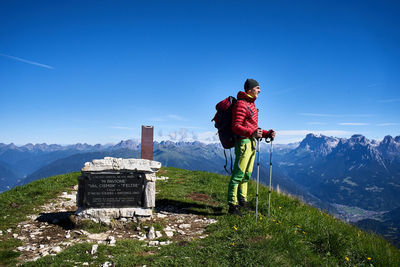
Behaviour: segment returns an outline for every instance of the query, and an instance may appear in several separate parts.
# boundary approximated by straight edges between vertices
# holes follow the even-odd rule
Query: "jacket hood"
[[[245,100],[251,103],[253,103],[256,99],[252,97],[250,97],[247,93],[243,91],[239,91],[237,95],[237,99],[240,100]]]

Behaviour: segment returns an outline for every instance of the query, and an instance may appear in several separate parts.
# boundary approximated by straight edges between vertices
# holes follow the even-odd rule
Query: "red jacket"
[[[232,128],[233,132],[243,138],[250,138],[254,132],[258,129],[258,110],[254,104],[255,99],[251,97],[246,93],[241,90],[237,95],[237,101],[233,108],[232,113]],[[269,136],[270,132],[263,130],[263,139]]]

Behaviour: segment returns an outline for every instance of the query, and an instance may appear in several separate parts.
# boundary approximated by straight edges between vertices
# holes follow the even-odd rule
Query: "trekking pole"
[[[257,139],[257,179],[256,196],[256,223],[258,219],[258,202],[259,186],[259,182],[260,164],[260,159],[259,161],[260,155],[260,141],[261,140]]]
[[[269,183],[268,200],[268,218],[270,215],[270,209],[271,195],[272,191],[271,190],[272,174],[272,159],[273,143],[271,139],[270,144],[271,142],[270,155],[270,166],[269,173],[270,171]]]

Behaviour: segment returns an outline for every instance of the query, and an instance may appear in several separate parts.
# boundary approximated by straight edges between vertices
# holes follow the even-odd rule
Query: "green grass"
[[[77,226],[81,229],[86,231],[90,233],[100,233],[105,232],[109,230],[109,227],[100,223],[97,223],[90,220],[84,220]]]
[[[261,218],[256,222],[254,213],[248,213],[242,218],[227,215],[226,196],[229,177],[206,172],[190,171],[173,168],[162,168],[160,175],[169,177],[168,181],[157,181],[156,205],[174,205],[193,213],[217,219],[218,223],[210,225],[206,231],[209,237],[190,242],[182,241],[158,249],[144,246],[144,242],[133,240],[119,240],[115,247],[100,245],[95,257],[89,253],[92,245],[87,243],[70,247],[54,257],[48,256],[40,259],[34,263],[25,263],[24,266],[72,266],[87,262],[96,266],[108,260],[119,266],[133,266],[137,265],[158,266],[197,266],[201,265],[212,266],[271,266],[400,266],[400,251],[383,239],[375,235],[367,233],[353,226],[340,221],[325,213],[306,205],[297,199],[273,192],[271,216],[267,218],[267,187],[260,187],[260,207]],[[77,173],[54,177],[39,181],[18,189],[19,195],[26,200],[33,196],[43,202],[52,198],[59,192],[76,183]],[[17,222],[24,219],[23,212],[11,212],[19,208],[30,214],[39,202],[18,202],[18,198],[11,192],[15,189],[5,193],[6,198],[1,194],[0,199],[15,200],[20,206],[0,213],[11,215],[6,219],[7,227],[14,227]],[[1,240],[4,245],[0,245],[0,265],[14,265],[17,254],[12,254],[12,249],[19,245],[12,240]],[[255,183],[251,182],[249,189],[250,203],[255,204]],[[152,224],[148,222],[138,225],[141,227],[153,225],[157,231],[163,229],[163,221]],[[199,201],[192,197],[194,193],[209,196]],[[85,226],[97,232],[98,225]],[[36,192],[35,196],[27,192]]]

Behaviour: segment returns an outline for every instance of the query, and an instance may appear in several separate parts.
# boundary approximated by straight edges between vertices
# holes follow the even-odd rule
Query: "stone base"
[[[143,208],[137,207],[135,208],[93,208],[85,209],[79,208],[75,213],[75,215],[84,218],[90,219],[96,222],[110,224],[111,220],[112,219],[116,220],[124,218],[127,219],[131,219],[144,217],[151,218],[154,211],[150,208]]]

